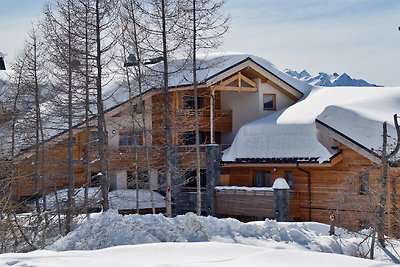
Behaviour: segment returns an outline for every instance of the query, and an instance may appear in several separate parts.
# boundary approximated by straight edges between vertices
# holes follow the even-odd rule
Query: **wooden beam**
[[[211,86],[211,89],[217,91],[229,91],[246,92],[257,92],[258,90],[258,88],[248,87],[244,87],[226,86],[217,85],[215,86]]]
[[[244,75],[241,75],[241,79],[243,80],[252,87],[257,87],[257,84],[253,81],[249,79],[249,78]]]
[[[220,83],[220,85],[226,86],[232,82],[240,79],[239,77],[239,73],[241,72],[237,73],[233,76],[225,80],[222,80]]]
[[[231,83],[235,81],[238,81],[238,85],[239,87],[243,87],[242,84],[242,80],[250,86],[256,88],[257,86],[257,84],[253,81],[244,75],[240,72],[238,72],[233,76],[225,80],[222,80],[220,83],[220,85],[227,86]]]

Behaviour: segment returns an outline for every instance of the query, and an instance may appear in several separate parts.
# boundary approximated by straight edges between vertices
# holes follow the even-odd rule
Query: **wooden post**
[[[215,143],[214,122],[215,98],[215,91],[213,90],[211,90],[210,105],[210,143],[213,144]]]
[[[283,178],[277,178],[274,183],[272,189],[273,187],[274,193],[274,199],[275,217],[276,221],[281,222],[289,221],[290,219],[289,208],[289,192],[290,188],[285,179]]]
[[[221,157],[220,152],[219,145],[213,144],[206,146],[206,179],[207,183],[206,188],[206,201],[207,205],[206,210],[207,210],[207,215],[215,216],[215,186],[220,185],[220,161]]]

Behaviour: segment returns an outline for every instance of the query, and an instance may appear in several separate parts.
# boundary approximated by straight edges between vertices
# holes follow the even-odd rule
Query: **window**
[[[284,175],[287,182],[290,188],[294,187],[293,186],[293,173],[290,171],[285,171]]]
[[[263,97],[263,109],[266,110],[275,110],[276,108],[276,98],[275,94],[264,94]]]
[[[362,173],[359,177],[359,194],[362,195],[367,195],[369,191],[369,174],[367,173]]]
[[[189,96],[185,95],[187,96],[183,96],[183,108],[186,109],[194,109],[195,107],[194,97],[193,96]],[[201,97],[197,97],[197,100],[198,108],[202,108],[202,104]]]
[[[185,132],[183,135],[183,144],[186,145],[191,145],[195,144],[195,132],[193,131],[189,131],[191,132]]]
[[[271,173],[269,172],[264,172],[256,171],[254,174],[254,181],[253,183],[255,187],[271,187]]]
[[[139,145],[143,145],[143,137],[141,132],[123,131],[120,134],[119,142],[119,146],[124,146]]]
[[[188,132],[184,132],[183,135],[183,144],[186,145],[195,145],[195,133],[194,131],[190,131]],[[206,134],[207,133],[199,131],[199,144],[201,144],[205,143],[206,139]]]
[[[185,173],[184,178],[185,176],[185,184],[183,188],[184,191],[188,190],[190,188],[195,188],[197,187],[196,174],[196,170],[192,170],[194,171],[189,171]],[[205,188],[207,183],[206,176],[206,170],[202,169],[201,171],[200,169],[200,186],[203,188]]]

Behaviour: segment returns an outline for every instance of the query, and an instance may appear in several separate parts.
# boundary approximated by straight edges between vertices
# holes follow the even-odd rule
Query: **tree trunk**
[[[71,232],[74,203],[75,186],[73,164],[73,125],[72,118],[73,114],[72,107],[73,104],[72,99],[72,49],[71,16],[70,3],[69,0],[67,5],[68,29],[68,63],[68,100],[68,164],[67,168],[68,192],[67,202],[66,221],[66,233]]]
[[[99,8],[99,4],[100,0],[96,0],[96,61],[97,75],[96,79],[97,99],[97,118],[98,140],[98,145],[99,161],[101,176],[101,190],[103,201],[103,210],[106,211],[109,209],[109,198],[108,200],[109,184],[106,163],[106,153],[105,148],[107,139],[106,134],[105,120],[103,104],[102,93],[102,72],[101,57],[102,53],[101,48],[101,31],[100,24],[101,16]]]
[[[383,142],[381,160],[381,165],[380,184],[379,200],[378,211],[378,223],[377,228],[378,240],[383,247],[385,247],[385,230],[386,214],[385,214],[387,199],[387,185],[388,167],[387,146],[387,124],[385,121],[383,124]]]
[[[172,187],[171,174],[172,170],[171,157],[171,146],[172,142],[171,137],[171,127],[169,106],[168,81],[168,62],[167,43],[166,20],[165,0],[161,0],[162,31],[163,53],[163,85],[164,107],[164,122],[165,152],[165,160],[166,194],[166,216],[171,218],[172,214]]]
[[[201,215],[201,187],[200,164],[200,155],[199,132],[199,127],[198,100],[197,73],[196,52],[197,48],[196,41],[196,0],[193,0],[192,5],[193,3],[192,9],[193,8],[192,12],[193,18],[193,53],[192,57],[193,57],[193,85],[194,91],[193,90],[194,99],[195,114],[194,119],[195,129],[195,155],[196,177],[196,214]]]

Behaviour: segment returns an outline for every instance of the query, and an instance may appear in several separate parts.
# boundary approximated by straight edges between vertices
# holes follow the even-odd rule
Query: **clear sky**
[[[226,51],[235,51],[254,54],[266,58],[281,69],[288,68],[296,70],[307,69],[312,75],[320,71],[331,73],[336,72],[340,73],[345,72],[354,78],[361,78],[373,83],[390,86],[395,85],[400,85],[400,33],[397,29],[400,24],[400,0],[244,0],[227,0],[226,11],[231,17],[231,25],[222,49]],[[45,0],[0,0],[0,51],[8,55],[12,59],[16,51],[22,47],[26,33],[40,13]]]

